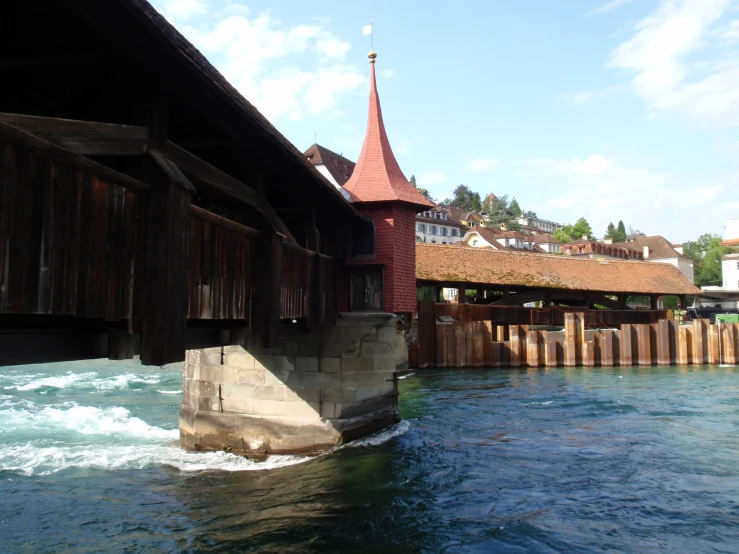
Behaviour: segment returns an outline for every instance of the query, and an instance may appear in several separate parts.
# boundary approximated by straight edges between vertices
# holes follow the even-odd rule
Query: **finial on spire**
[[[376,52],[373,51],[375,50],[370,50],[369,54],[368,52],[368,57],[370,61],[370,63],[374,64],[377,56]]]

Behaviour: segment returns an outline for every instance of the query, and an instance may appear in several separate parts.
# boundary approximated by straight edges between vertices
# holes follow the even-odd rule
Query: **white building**
[[[453,219],[450,212],[449,208],[442,206],[435,206],[435,207],[416,215],[416,241],[437,244],[452,244],[461,240],[466,229],[465,225]]]
[[[518,220],[519,225],[527,227],[537,228],[547,233],[552,233],[555,231],[563,228],[562,224],[555,222],[534,217],[525,217],[521,216]]]
[[[722,258],[722,286],[703,286],[704,297],[696,299],[696,306],[707,307],[714,307],[724,309],[739,309],[739,253],[725,254]],[[725,246],[739,247],[739,219],[728,220],[724,226],[725,234],[725,239],[721,244]]]

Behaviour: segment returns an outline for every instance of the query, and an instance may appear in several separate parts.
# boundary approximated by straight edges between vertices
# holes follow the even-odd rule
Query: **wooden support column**
[[[187,275],[185,247],[188,232],[189,212],[193,189],[174,165],[163,167],[160,158],[153,154],[143,159],[144,180],[153,186],[148,200],[144,292],[144,308],[142,313],[141,362],[145,365],[161,365],[184,360],[187,322]],[[166,142],[168,122],[168,95],[163,91],[154,102],[149,130],[149,149],[155,152]]]
[[[718,365],[721,363],[721,359],[719,345],[719,340],[718,325],[709,325],[707,326],[708,332],[708,364]]]
[[[264,348],[270,348],[277,346],[279,342],[279,328],[281,309],[282,267],[283,241],[281,236],[267,230],[255,240],[252,259],[256,294],[254,315],[253,316],[255,331],[260,335]]]
[[[544,335],[544,356],[545,358],[544,363],[547,368],[553,368],[558,366],[558,353],[559,347],[558,342],[553,340],[551,341],[549,340],[547,331],[543,331]]]
[[[658,302],[658,296],[654,295],[650,295],[650,309],[653,310],[657,310]]]
[[[635,325],[637,333],[637,340],[638,362],[639,366],[652,366],[652,360],[650,330],[650,324],[639,324]]]
[[[595,363],[594,348],[594,340],[584,340],[583,343],[583,355],[582,367],[594,367]]]
[[[619,339],[619,366],[631,366],[633,363],[632,330],[632,324],[622,324]]]
[[[510,339],[510,367],[516,368],[521,366],[521,362],[525,360],[525,343],[522,336],[524,332],[520,325],[512,325],[509,327]]]
[[[670,328],[668,320],[663,319],[658,321],[655,325],[656,339],[657,363],[660,365],[670,365]]]
[[[676,363],[679,365],[689,365],[692,361],[692,335],[689,328],[685,327],[680,327],[678,331],[677,358]]]
[[[564,367],[577,367],[577,323],[576,318],[574,313],[569,312],[564,314],[564,319],[565,325],[563,346],[564,354]]]
[[[707,320],[702,319],[693,320],[693,364],[702,365],[708,363],[707,340],[707,332],[706,330]]]
[[[539,331],[528,330],[526,334],[527,338],[526,345],[526,359],[528,367],[532,367],[534,368],[539,367],[539,343],[540,339],[539,335]]]
[[[599,333],[601,343],[599,364],[603,367],[610,367],[614,365],[614,337],[616,332],[609,330],[604,330]]]

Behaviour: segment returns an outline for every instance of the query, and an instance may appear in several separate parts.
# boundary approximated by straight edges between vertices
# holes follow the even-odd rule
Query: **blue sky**
[[[379,90],[386,127],[401,168],[441,200],[462,182],[480,193],[515,196],[523,208],[535,210],[540,217],[567,223],[585,215],[600,236],[610,220],[680,243],[706,232],[723,234],[723,221],[739,216],[739,0],[580,0],[344,1],[154,0],[154,4],[208,59],[302,151],[315,141],[356,160],[363,140],[367,108],[369,39],[361,30],[373,18]]]

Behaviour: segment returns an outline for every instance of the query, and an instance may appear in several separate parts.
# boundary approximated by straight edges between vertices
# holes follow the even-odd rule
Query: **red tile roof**
[[[356,202],[398,201],[413,204],[420,208],[434,207],[434,204],[421,195],[405,177],[392,151],[384,125],[376,84],[374,59],[371,59],[370,67],[371,71],[368,122],[365,138],[360,155],[350,179],[344,185],[345,190],[349,191]]]
[[[603,260],[556,255],[527,253],[508,250],[495,250],[491,248],[459,248],[443,245],[416,244],[416,276],[418,280],[429,281],[488,284],[580,290],[616,293],[693,295],[700,294],[700,290],[687,280],[677,268],[671,265],[637,261]]]
[[[642,252],[644,247],[648,247],[649,257],[651,259],[673,258],[684,257],[688,257],[677,252],[668,240],[661,236],[642,236],[629,241],[613,243],[616,246],[630,248]]]

